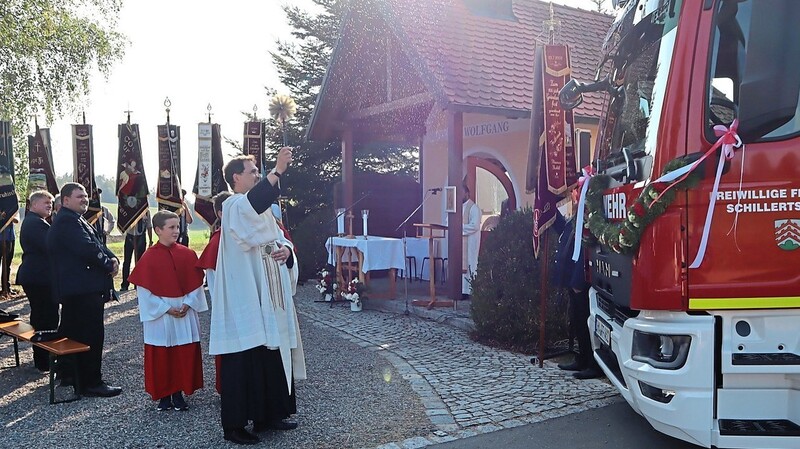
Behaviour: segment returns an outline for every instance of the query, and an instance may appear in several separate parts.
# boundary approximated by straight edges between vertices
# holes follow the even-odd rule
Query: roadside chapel
[[[420,202],[425,199],[421,220],[425,223],[447,224],[447,238],[439,240],[438,257],[447,258],[447,295],[452,299],[461,298],[462,258],[462,220],[448,217],[462,217],[462,185],[466,185],[481,214],[482,228],[490,228],[505,203],[510,211],[533,205],[534,196],[526,185],[535,47],[552,40],[569,46],[573,78],[584,82],[593,80],[602,42],[613,18],[603,14],[536,0],[352,0],[342,22],[340,37],[333,52],[311,120],[307,138],[318,141],[341,140],[342,158],[342,208],[353,204],[354,158],[360,147],[378,142],[419,149]],[[600,94],[586,94],[583,103],[574,110],[575,141],[579,167],[588,164],[602,106]],[[448,185],[455,188],[455,201],[446,194]],[[429,195],[430,189],[443,189],[443,194]]]

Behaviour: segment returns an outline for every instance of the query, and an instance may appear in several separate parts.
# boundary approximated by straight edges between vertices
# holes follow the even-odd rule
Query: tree
[[[114,30],[123,0],[3,0],[0,4],[0,117],[12,120],[15,134],[14,144],[17,161],[17,185],[26,184],[27,175],[27,143],[24,138],[26,126],[35,114],[43,113],[47,121],[52,122],[54,118],[70,111],[81,96],[89,93],[89,80],[94,69],[107,76],[113,64],[122,57],[126,41],[123,35]]]
[[[597,12],[605,13],[606,12],[603,6],[606,1],[607,0],[591,0],[591,2],[595,4]]]
[[[340,23],[348,2],[344,0],[313,0],[321,12],[313,14],[298,7],[286,4],[283,8],[293,29],[293,41],[278,41],[277,51],[271,53],[272,60],[278,71],[280,80],[289,90],[297,106],[297,114],[286,126],[288,144],[296,148],[293,166],[283,193],[288,196],[287,217],[289,225],[293,229],[304,218],[314,211],[331,207],[333,184],[338,181],[341,167],[341,155],[340,142],[307,142],[303,140],[338,36]],[[355,155],[355,173],[372,172],[417,175],[417,153],[415,148],[402,148],[384,145],[376,145],[368,148],[359,148]],[[273,120],[267,120],[268,157],[273,157],[283,144],[283,133],[281,127]],[[276,93],[275,89],[267,87],[265,92],[269,98]]]

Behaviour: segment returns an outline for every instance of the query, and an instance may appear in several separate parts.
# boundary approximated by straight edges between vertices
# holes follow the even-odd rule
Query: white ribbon
[[[590,172],[585,167],[583,170],[583,175],[579,180],[582,184],[578,205],[576,220],[575,240],[572,258],[573,261],[577,261],[580,257],[584,223],[585,201],[589,183],[592,176]]]
[[[735,149],[742,146],[742,141],[736,132],[738,127],[738,121],[734,120],[729,129],[721,125],[714,126],[715,134],[721,137],[718,142],[722,142],[721,153],[719,160],[714,183],[708,207],[700,245],[698,252],[694,260],[689,267],[692,269],[698,268],[702,263],[706,252],[708,241],[719,185],[726,160],[730,160],[734,157]]]

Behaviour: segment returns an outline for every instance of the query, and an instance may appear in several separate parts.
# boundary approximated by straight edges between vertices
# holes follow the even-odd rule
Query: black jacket
[[[588,288],[589,284],[586,282],[584,261],[582,255],[577,262],[572,260],[574,250],[576,221],[573,217],[570,221],[566,221],[560,213],[557,213],[553,228],[560,233],[557,249],[553,261],[551,279],[554,285],[564,288],[570,288],[582,290]]]
[[[50,272],[51,268],[47,248],[47,236],[51,225],[37,213],[27,212],[20,228],[19,240],[22,250],[22,261],[17,273],[16,285],[50,285],[51,281]]]
[[[65,297],[93,293],[108,293],[113,286],[113,281],[110,274],[113,270],[113,262],[117,257],[102,244],[94,228],[76,212],[63,207],[56,216],[47,237],[47,245],[51,260],[52,286],[55,297],[60,299]]]

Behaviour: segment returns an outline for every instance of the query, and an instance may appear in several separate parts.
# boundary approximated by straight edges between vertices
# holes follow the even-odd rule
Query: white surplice
[[[471,294],[471,288],[469,280],[476,272],[478,263],[478,255],[480,243],[480,226],[481,212],[478,206],[470,199],[463,203],[462,216],[462,231],[464,250],[462,254],[464,258],[463,265],[465,265],[466,271],[462,276],[462,294]]]
[[[200,287],[184,296],[174,298],[157,296],[144,287],[137,286],[137,290],[140,319],[143,324],[144,336],[144,343],[155,346],[170,347],[192,343],[200,341],[200,337],[198,312],[203,312],[208,310],[204,289]],[[167,311],[172,307],[181,308],[185,304],[190,308],[184,317],[180,318],[169,315]]]
[[[256,213],[245,194],[234,194],[224,202],[220,244],[212,295],[213,300],[209,352],[213,355],[241,352],[261,345],[280,350],[287,383],[291,392],[293,379],[306,379],[305,363],[298,321],[292,296],[295,292],[298,272],[296,254],[293,267],[289,269],[285,264],[275,262],[268,253],[276,242],[293,249],[293,245],[284,237],[269,208],[262,214]]]

